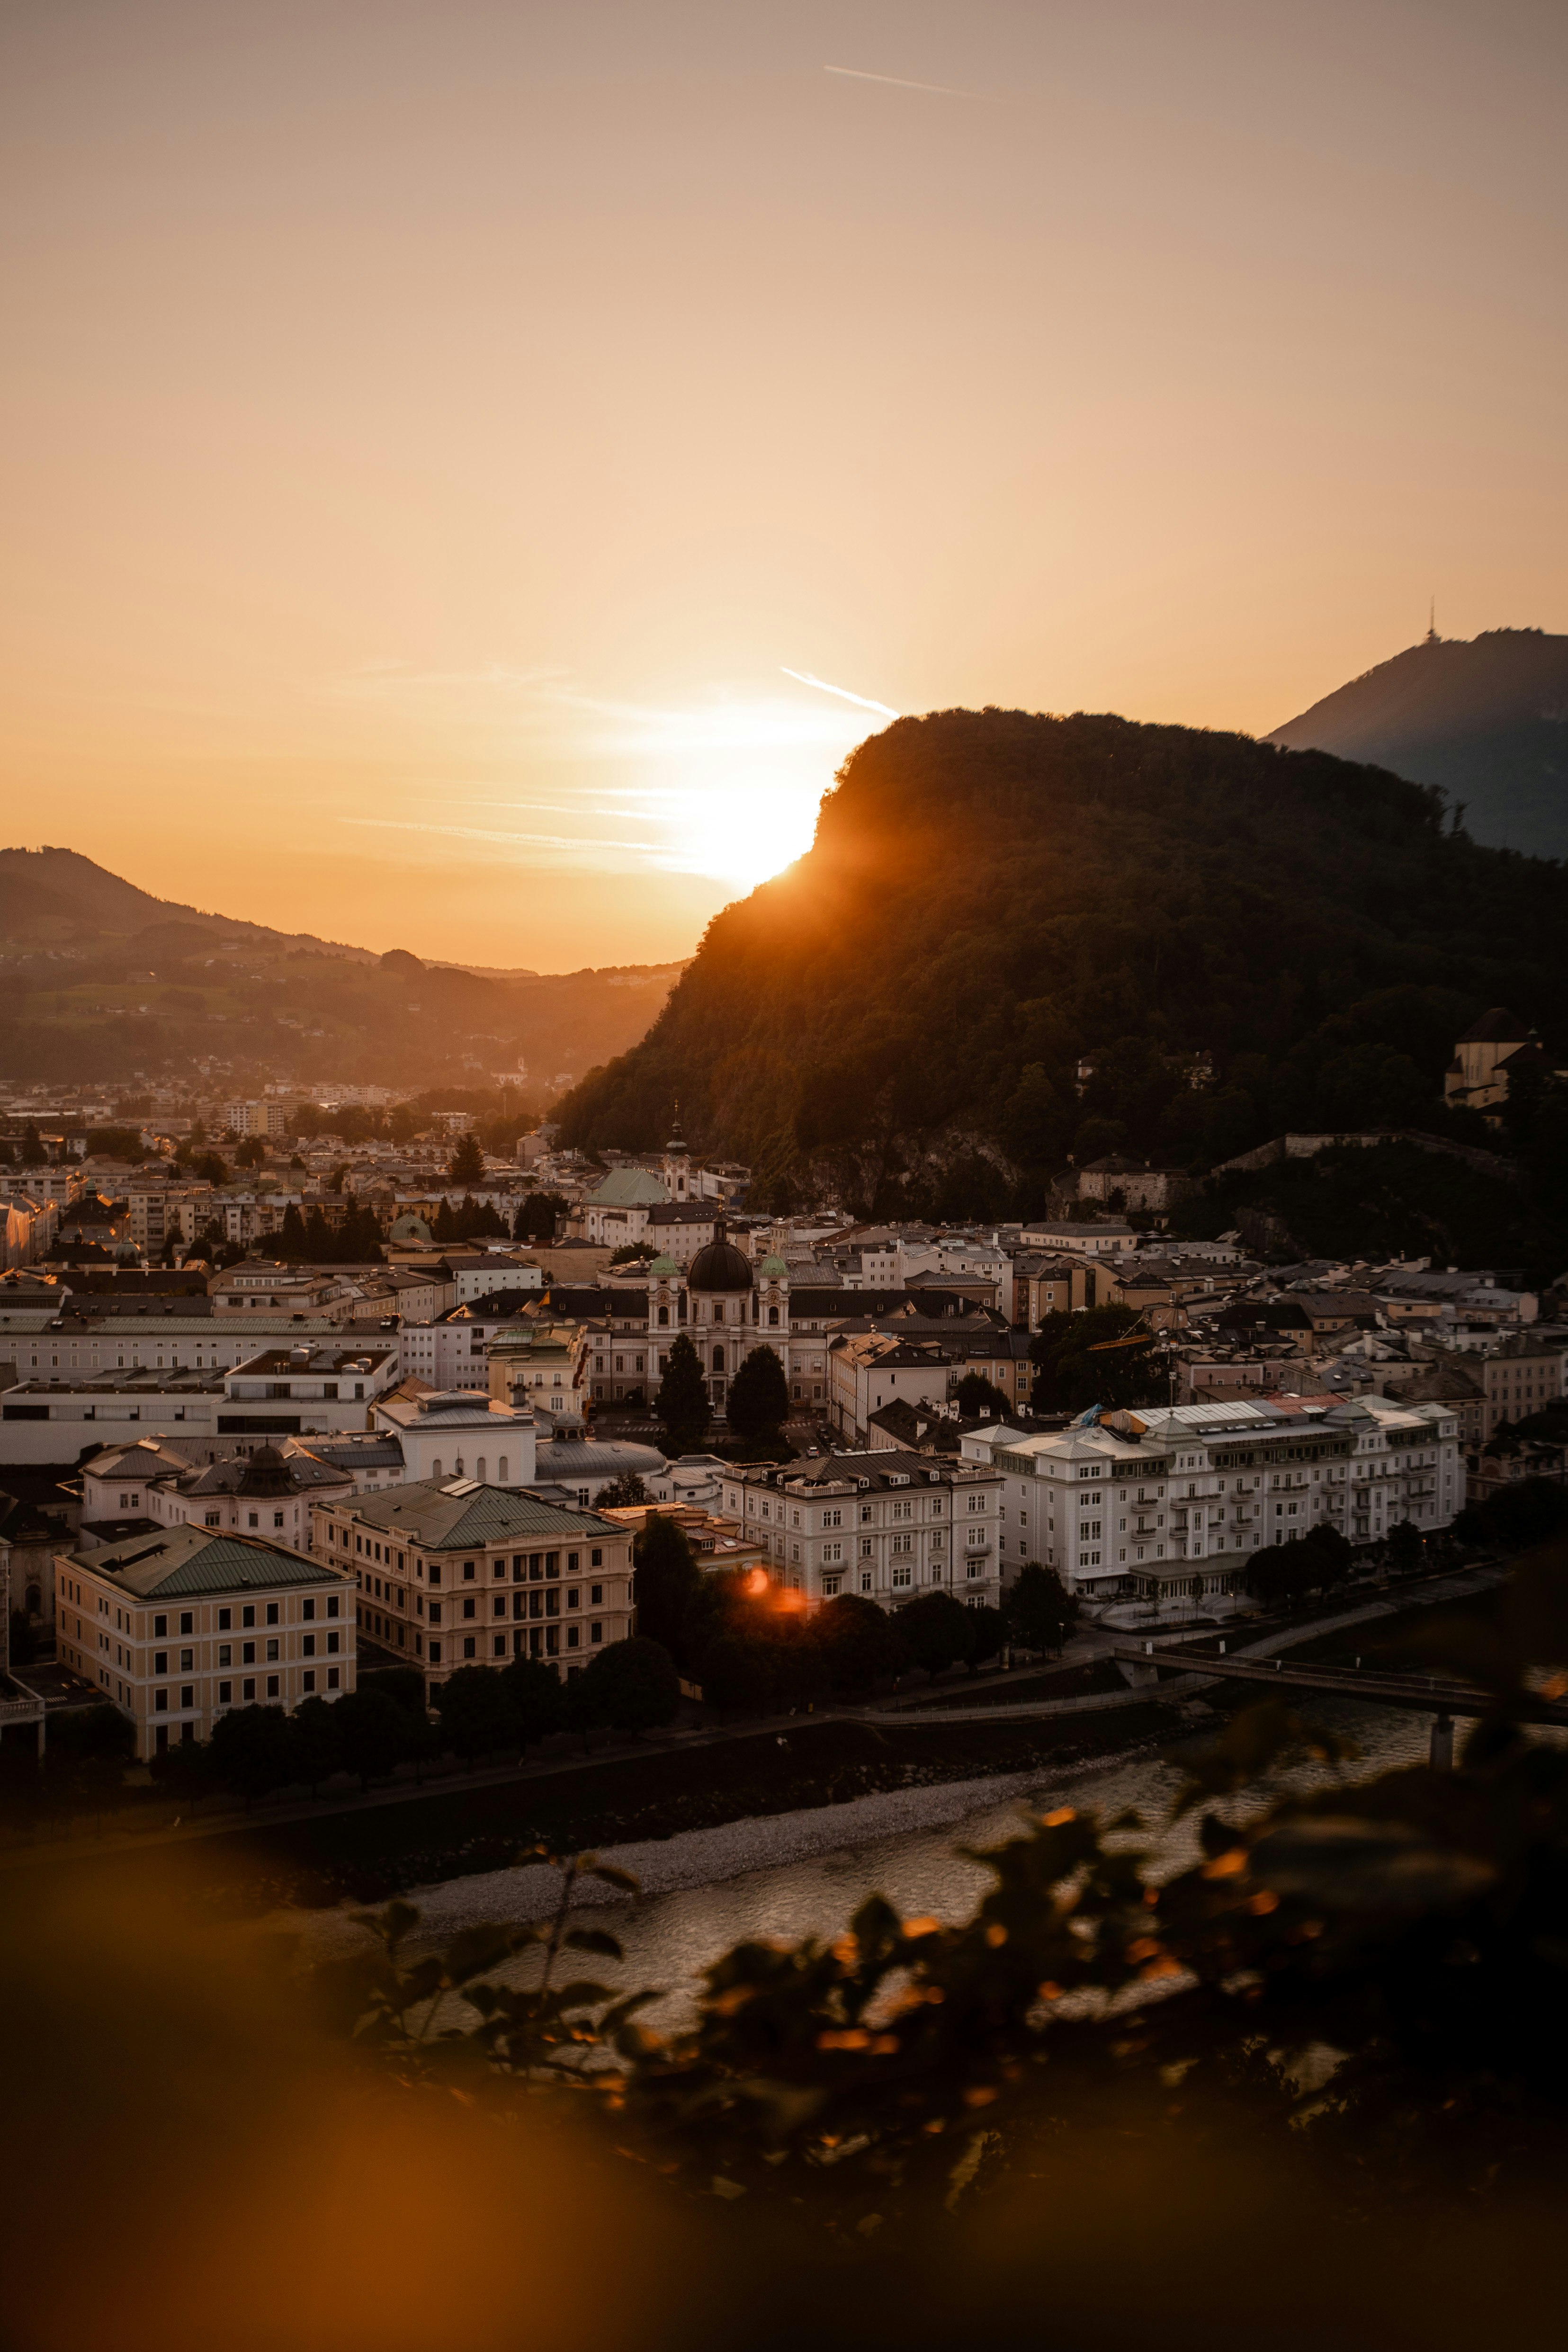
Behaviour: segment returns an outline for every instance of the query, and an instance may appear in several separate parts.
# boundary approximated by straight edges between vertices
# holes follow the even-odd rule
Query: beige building
[[[1444,1094],[1447,1102],[1491,1113],[1508,1098],[1511,1076],[1531,1064],[1546,1075],[1561,1077],[1563,1074],[1540,1046],[1534,1032],[1508,1008],[1492,1006],[1456,1043],[1455,1056],[1445,1076]]]
[[[315,1550],[358,1581],[363,1631],[396,1662],[418,1667],[431,1690],[459,1666],[481,1664],[499,1668],[519,1655],[539,1658],[565,1679],[631,1631],[632,1530],[604,1515],[549,1503],[533,1495],[460,1478],[424,1481],[316,1508]]]
[[[773,1582],[800,1594],[808,1610],[842,1593],[862,1594],[893,1610],[924,1591],[942,1589],[965,1603],[1000,1605],[1004,1578],[996,1543],[1002,1478],[986,1465],[943,1462],[888,1451],[829,1455],[783,1465],[726,1469],[721,1507],[745,1538],[763,1548]]]
[[[1568,1356],[1561,1340],[1521,1335],[1504,1339],[1492,1353],[1479,1361],[1467,1358],[1485,1389],[1484,1441],[1489,1440],[1502,1423],[1521,1421],[1565,1395],[1564,1368]]]
[[[230,1708],[265,1703],[290,1711],[307,1696],[332,1699],[355,1685],[356,1600],[353,1578],[346,1570],[253,1536],[184,1526],[143,1535],[106,1549],[56,1556],[58,1650],[61,1662],[96,1685],[135,1726],[137,1757],[144,1759],[179,1743],[207,1739],[217,1718]]]

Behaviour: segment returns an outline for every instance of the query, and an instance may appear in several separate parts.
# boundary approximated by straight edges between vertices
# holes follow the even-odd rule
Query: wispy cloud
[[[341,816],[339,822],[363,827],[438,835],[491,844],[574,852],[596,852],[607,849],[628,851],[641,856],[649,855],[649,844],[613,839],[601,835],[571,836],[423,821],[358,816]]]
[[[1004,103],[1000,98],[988,93],[978,93],[948,86],[934,85],[839,66],[825,65],[823,70],[827,74],[930,94],[952,96],[984,103]]]
[[[879,701],[861,696],[826,682],[811,674],[796,672],[785,666],[781,666],[781,673],[810,688],[839,698],[857,706],[880,714],[891,719],[899,719],[902,714]]]

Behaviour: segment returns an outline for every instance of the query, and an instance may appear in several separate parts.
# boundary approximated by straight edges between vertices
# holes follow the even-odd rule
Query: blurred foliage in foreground
[[[637,2021],[648,1998],[558,1975],[563,1953],[620,1957],[612,1937],[568,1924],[575,1863],[552,1927],[475,1929],[443,1956],[399,1958],[418,1914],[403,1905],[367,1920],[382,1947],[367,1975],[350,1972],[358,2030],[402,2068],[539,2098],[591,2102],[613,2139],[679,2186],[810,2210],[837,2236],[913,2224],[1038,2165],[1064,2130],[1108,2097],[1177,2139],[1215,2125],[1236,2105],[1297,2151],[1325,2158],[1336,2199],[1357,2209],[1426,2189],[1468,2195],[1561,2166],[1568,2074],[1568,1750],[1526,1723],[1532,1707],[1568,1684],[1568,1567],[1556,1556],[1522,1563],[1493,1622],[1438,1621],[1418,1637],[1428,1659],[1490,1693],[1455,1772],[1414,1769],[1349,1782],[1345,1752],[1272,1700],[1237,1717],[1193,1767],[1176,1812],[1197,1812],[1203,1859],[1162,1885],[1152,1880],[1133,1815],[1101,1823],[1064,1804],[984,1856],[995,1884],[966,1927],[901,1917],[879,1896],[832,1942],[742,1943],[709,1970],[696,2025],[663,2038]],[[1310,1755],[1335,1764],[1337,1786],[1279,1794],[1281,1769]],[[542,1964],[493,1972],[535,1943]]]
[[[19,2230],[10,2334],[20,2345],[267,2343],[486,2347],[540,2332],[572,2344],[966,2340],[972,2333],[1080,2345],[1321,2343],[1326,2331],[1378,2347],[1515,2336],[1556,2307],[1558,2216],[1568,2168],[1568,1747],[1530,1720],[1568,1688],[1568,1562],[1544,1554],[1522,1562],[1495,1617],[1423,1628],[1427,1660],[1489,1694],[1457,1769],[1350,1778],[1348,1752],[1272,1701],[1236,1717],[1191,1766],[1175,1810],[1197,1823],[1201,1858],[1157,1884],[1131,1817],[1100,1823],[1062,1803],[984,1855],[994,1883],[967,1926],[905,1916],[875,1897],[831,1940],[742,1943],[710,1969],[689,2028],[652,2032],[649,1994],[611,1985],[618,1946],[582,1900],[627,1885],[590,1855],[560,1864],[560,1906],[546,1924],[472,1927],[438,1952],[420,1948],[412,1905],[363,1916],[368,1950],[300,1979],[252,1937],[78,1910],[9,1918],[5,1941],[13,2144],[28,2154],[5,2221]],[[86,2145],[119,2152],[110,2178],[79,2168]],[[1332,1782],[1291,1789],[1290,1769],[1316,1757]]]

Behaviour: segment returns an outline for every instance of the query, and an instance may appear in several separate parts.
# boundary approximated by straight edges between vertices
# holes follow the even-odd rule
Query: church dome
[[[749,1292],[752,1286],[753,1274],[752,1265],[745,1255],[726,1239],[725,1224],[721,1220],[715,1226],[715,1239],[695,1255],[688,1273],[688,1286],[690,1291],[707,1293]]]
[[[667,1254],[662,1254],[653,1261],[648,1270],[648,1278],[670,1279],[679,1277],[680,1270],[677,1263]]]
[[[394,1222],[388,1236],[389,1242],[395,1244],[426,1244],[434,1240],[431,1227],[425,1220],[413,1213],[405,1213]]]
[[[763,1277],[772,1280],[788,1280],[788,1267],[784,1261],[775,1254],[770,1254],[763,1262],[760,1271]]]
[[[244,1496],[277,1497],[289,1496],[294,1492],[293,1479],[284,1458],[277,1449],[269,1445],[262,1445],[255,1451],[238,1483],[236,1492]]]

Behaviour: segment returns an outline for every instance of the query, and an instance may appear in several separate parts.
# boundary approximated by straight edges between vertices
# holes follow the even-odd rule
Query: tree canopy
[[[823,807],[811,852],[717,918],[644,1042],[586,1077],[557,1108],[563,1142],[654,1148],[677,1095],[711,1149],[750,1162],[760,1198],[807,1169],[877,1215],[1041,1210],[1047,1179],[1109,1149],[1203,1171],[1287,1129],[1341,1129],[1415,1121],[1447,1133],[1441,1083],[1458,1034],[1489,1003],[1510,1003],[1542,1029],[1568,1018],[1568,869],[1479,846],[1447,825],[1441,793],[1316,752],[1288,752],[1239,736],[1097,716],[952,710],[896,721],[858,747]],[[956,1130],[985,1149],[954,1156]],[[940,1137],[943,1175],[922,1154]]]

